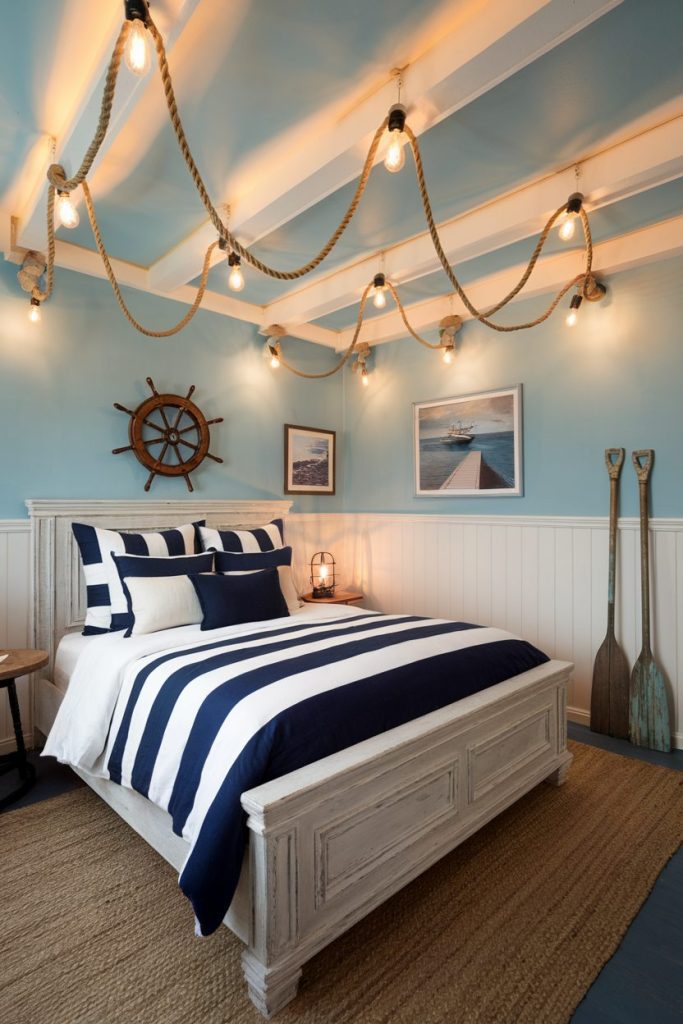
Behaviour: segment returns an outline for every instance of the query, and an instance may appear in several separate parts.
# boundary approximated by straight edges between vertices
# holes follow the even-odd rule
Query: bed
[[[248,842],[239,881],[224,921],[245,944],[243,966],[251,1000],[269,1018],[294,998],[303,966],[313,955],[541,781],[562,784],[572,758],[566,748],[566,687],[572,665],[551,660],[241,793],[241,805],[247,816]],[[73,520],[120,529],[157,529],[172,526],[203,513],[209,523],[225,527],[254,526],[287,512],[285,502],[181,502],[160,503],[72,502],[29,502],[34,539],[35,642],[50,651],[50,666],[34,684],[34,721],[38,730],[47,735],[89,638],[75,635],[83,616],[83,586],[70,528]],[[188,842],[173,831],[170,815],[140,794],[78,768],[85,781],[180,873],[191,853]],[[359,609],[327,609],[327,615],[352,616]],[[311,620],[321,609],[308,608],[304,614]]]

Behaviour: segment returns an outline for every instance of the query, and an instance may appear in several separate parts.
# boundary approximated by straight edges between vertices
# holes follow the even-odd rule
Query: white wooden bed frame
[[[271,1017],[295,997],[303,963],[543,780],[561,786],[572,759],[566,748],[566,688],[572,664],[553,661],[243,794],[250,839],[238,890],[224,922],[246,944],[243,965],[250,997],[264,1016]],[[191,501],[170,502],[28,501],[33,530],[35,644],[50,651],[51,663],[34,685],[34,724],[47,735],[63,695],[49,679],[56,646],[64,633],[81,628],[84,615],[84,587],[70,523],[75,520],[116,529],[155,530],[206,517],[208,524],[229,527],[258,525],[287,513],[289,502]],[[139,794],[80,772],[88,785],[171,864],[180,871],[188,852],[188,844],[172,832],[170,817]]]

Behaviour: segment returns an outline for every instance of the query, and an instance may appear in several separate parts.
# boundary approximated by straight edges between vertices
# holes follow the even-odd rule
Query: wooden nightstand
[[[9,655],[0,661],[0,688],[7,688],[17,747],[16,751],[0,757],[0,776],[16,767],[21,781],[19,787],[0,800],[0,811],[26,793],[35,782],[35,771],[33,765],[28,762],[24,741],[15,681],[19,677],[35,671],[46,665],[49,659],[47,652],[42,650],[15,649],[0,651],[0,658],[4,654]]]
[[[357,592],[340,589],[337,589],[334,596],[318,598],[313,596],[312,592],[301,595],[301,600],[307,603],[335,603],[347,605],[364,600],[364,594]]]

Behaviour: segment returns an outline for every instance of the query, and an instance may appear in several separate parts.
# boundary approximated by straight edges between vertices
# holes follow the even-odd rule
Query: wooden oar
[[[641,591],[642,626],[642,649],[631,673],[630,700],[630,726],[631,742],[636,745],[668,752],[671,748],[671,739],[668,698],[665,680],[653,657],[650,642],[649,575],[648,481],[654,458],[654,450],[639,450],[632,453],[633,464],[639,481],[640,505]]]
[[[607,629],[605,637],[595,657],[591,694],[591,708],[590,727],[592,731],[622,738],[629,738],[629,667],[625,654],[616,639],[614,629],[615,606],[616,555],[619,480],[625,453],[623,448],[605,449],[605,459],[610,481],[609,556]]]

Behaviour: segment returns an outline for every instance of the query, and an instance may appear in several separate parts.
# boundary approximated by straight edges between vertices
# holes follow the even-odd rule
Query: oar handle
[[[632,459],[634,467],[639,483],[644,484],[648,482],[654,459],[654,450],[648,449],[644,450],[637,450],[632,453]]]
[[[622,448],[609,448],[605,450],[605,461],[610,479],[615,481],[619,479],[625,456],[625,450]]]

